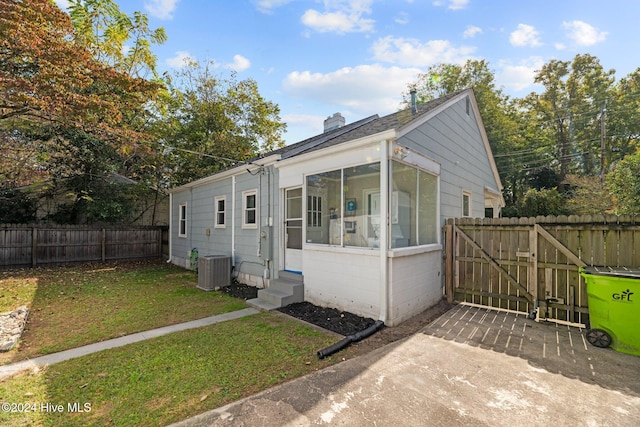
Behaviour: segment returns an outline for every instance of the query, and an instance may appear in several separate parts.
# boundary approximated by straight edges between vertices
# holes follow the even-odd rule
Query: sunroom
[[[383,320],[388,325],[393,326],[435,304],[442,298],[439,190],[440,165],[433,160],[398,143],[395,139],[395,132],[389,131],[325,148],[284,160],[277,164],[284,220],[281,239],[280,269],[304,274],[304,300],[319,305],[327,305],[364,316]]]

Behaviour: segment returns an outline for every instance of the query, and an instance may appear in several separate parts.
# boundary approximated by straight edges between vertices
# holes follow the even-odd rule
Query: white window
[[[215,205],[215,228],[225,228],[226,224],[226,196],[216,196],[214,201]]]
[[[186,237],[187,235],[187,203],[185,202],[186,203],[181,203],[179,206],[179,225],[178,236],[181,237]]]
[[[243,202],[243,228],[257,228],[257,220],[258,216],[257,205],[257,190],[250,190],[242,192]]]
[[[471,215],[471,192],[464,190],[463,189],[462,198],[462,216],[465,217],[470,217]]]

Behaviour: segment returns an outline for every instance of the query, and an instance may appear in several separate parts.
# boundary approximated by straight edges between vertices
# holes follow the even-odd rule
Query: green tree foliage
[[[556,188],[538,190],[534,188],[529,188],[517,203],[507,208],[503,212],[503,216],[514,217],[529,217],[555,215],[563,215],[568,213],[566,208],[564,199]]]
[[[615,204],[615,212],[620,215],[624,214],[635,215],[640,215],[640,154],[635,154],[626,157],[617,163],[607,177],[607,181],[610,191],[614,198]]]
[[[166,175],[168,184],[181,184],[213,173],[283,145],[282,135],[286,126],[279,117],[279,107],[261,96],[256,82],[251,79],[238,81],[234,73],[227,78],[213,74],[214,64],[191,62],[174,76],[169,93],[158,111],[159,115],[154,132],[159,136],[158,152],[165,155],[160,159],[164,164],[162,169]]]
[[[602,183],[599,176],[579,175],[570,175],[566,176],[564,181],[566,189],[563,193],[566,200],[566,208],[571,214],[580,215],[589,215],[609,213],[613,212],[613,201],[611,195],[607,186]]]
[[[19,224],[33,222],[36,218],[37,200],[27,192],[12,188],[0,188],[0,223]]]
[[[544,85],[543,92],[530,94],[525,101],[532,113],[533,125],[540,129],[547,139],[552,139],[555,161],[561,181],[569,173],[583,173],[588,175],[600,172],[601,113],[608,100],[614,95],[615,70],[605,70],[596,57],[586,54],[576,56],[571,62],[567,61],[552,60],[543,66],[536,76],[535,82]]]
[[[120,10],[118,5],[113,0],[70,0],[69,12],[74,29],[74,36],[79,43],[88,48],[96,59],[130,75],[144,77],[150,72],[154,78],[158,76],[156,68],[157,58],[151,49],[153,45],[163,44],[167,39],[165,31],[162,27],[153,30],[149,28],[147,15],[138,11],[129,16]]]

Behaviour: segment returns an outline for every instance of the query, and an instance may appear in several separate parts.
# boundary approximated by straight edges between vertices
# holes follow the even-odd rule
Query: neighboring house
[[[235,275],[239,281],[263,288],[255,305],[271,308],[278,305],[284,289],[282,284],[298,276],[298,299],[382,320],[391,327],[439,302],[443,296],[442,226],[448,217],[497,215],[504,205],[500,180],[472,90],[467,89],[407,110],[381,117],[375,115],[347,125],[339,114],[327,119],[324,133],[272,152],[250,162],[171,190],[170,253],[172,263],[188,267],[190,250],[197,249],[200,255],[227,255],[231,257]]]

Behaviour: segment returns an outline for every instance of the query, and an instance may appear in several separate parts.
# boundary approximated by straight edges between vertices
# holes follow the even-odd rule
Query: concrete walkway
[[[253,308],[247,308],[240,310],[231,312],[187,322],[154,329],[92,344],[23,361],[7,365],[0,366],[0,380],[13,375],[21,371],[36,367],[40,367],[57,363],[108,349],[122,346],[180,331],[202,327],[259,313],[259,311]]]

